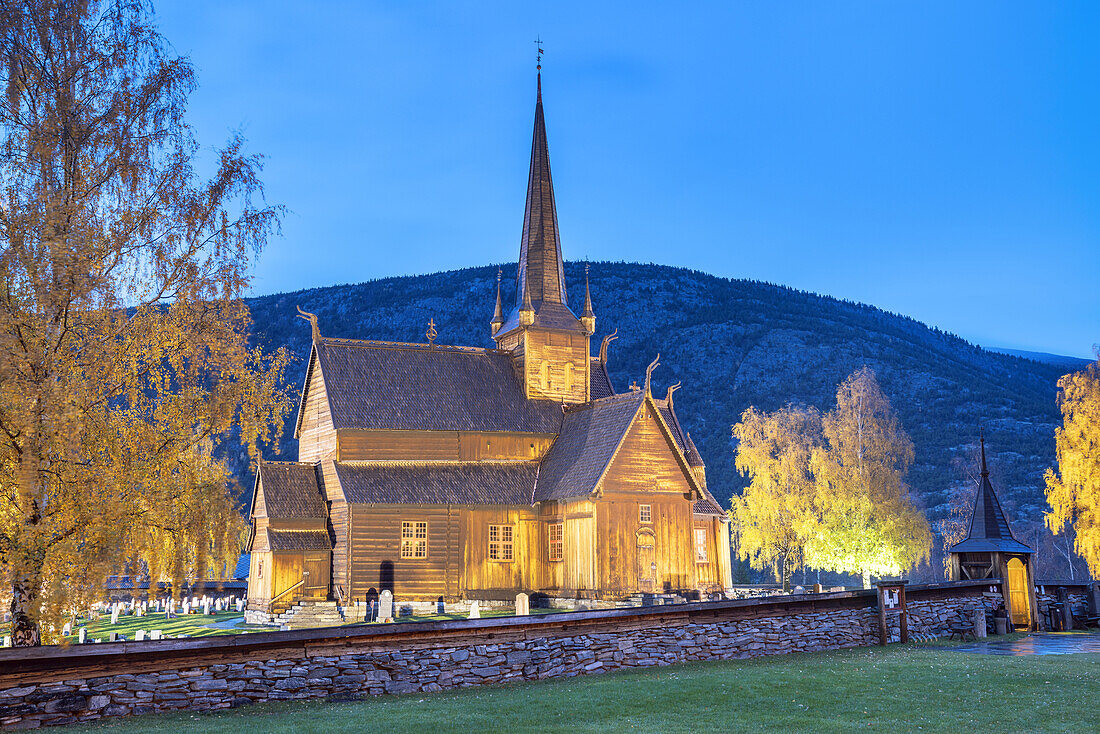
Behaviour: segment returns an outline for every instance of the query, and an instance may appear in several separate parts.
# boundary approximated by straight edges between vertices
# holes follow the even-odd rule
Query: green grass
[[[389,696],[354,703],[311,702],[271,703],[214,713],[179,713],[121,719],[85,727],[77,731],[139,732],[156,730],[200,731],[204,734],[241,731],[338,733],[371,731],[400,732],[540,731],[564,733],[618,731],[777,731],[844,732],[858,730],[976,732],[1094,731],[1100,728],[1100,655],[1007,657],[960,653],[948,648],[895,646],[684,665],[442,693]]]
[[[147,632],[158,629],[165,635],[175,637],[182,634],[197,637],[232,634],[244,632],[271,631],[271,627],[244,624],[243,614],[235,612],[224,612],[216,615],[202,615],[196,614],[174,617],[170,620],[165,620],[163,613],[149,615],[144,617],[128,616],[119,616],[117,625],[110,624],[110,615],[101,615],[99,619],[86,622],[88,639],[101,638],[105,644],[111,632],[117,632],[123,635],[129,640],[134,640],[136,631],[143,628]],[[206,625],[225,622],[237,619],[237,625],[230,629],[212,628]],[[78,641],[80,622],[73,628],[74,634],[67,637],[67,641],[74,643]]]

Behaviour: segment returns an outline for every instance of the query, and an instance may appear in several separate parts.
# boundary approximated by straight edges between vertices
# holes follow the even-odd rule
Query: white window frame
[[[562,521],[558,521],[549,523],[548,532],[548,560],[552,562],[558,562],[563,561],[564,551],[564,527]]]
[[[642,524],[652,524],[652,506],[649,504],[639,504],[639,522]]]
[[[407,560],[422,560],[428,557],[427,541],[428,537],[428,521],[413,520],[415,521],[402,521],[401,528],[400,558]]]
[[[489,560],[499,562],[514,562],[514,527],[510,524],[489,524],[488,529],[488,554]]]
[[[697,563],[704,563],[708,562],[709,556],[707,538],[707,530],[704,528],[694,528],[694,535],[695,557]]]

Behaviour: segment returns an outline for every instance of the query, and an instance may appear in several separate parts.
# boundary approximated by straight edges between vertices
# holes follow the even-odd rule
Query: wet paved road
[[[1100,653],[1100,634],[1081,632],[1062,632],[1060,633],[1034,633],[1014,641],[998,641],[990,639],[942,649],[954,651],[993,655],[1023,656],[1030,655],[1058,655],[1080,653]]]

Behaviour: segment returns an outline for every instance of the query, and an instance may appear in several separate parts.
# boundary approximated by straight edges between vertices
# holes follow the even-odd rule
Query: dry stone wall
[[[0,667],[0,722],[5,730],[27,728],[162,711],[220,709],[273,700],[322,698],[351,699],[386,694],[436,691],[524,680],[542,680],[693,661],[741,658],[872,645],[878,642],[878,619],[873,592],[848,593],[517,618],[327,630],[256,634],[254,651],[249,640],[226,641],[226,637],[186,641],[189,647],[147,659],[129,654],[115,664],[83,663],[77,658],[32,674]],[[910,632],[941,634],[951,625],[972,618],[974,609],[1000,600],[999,588],[965,582],[910,590]],[[25,659],[25,664],[48,668],[51,661]],[[890,612],[887,623],[896,631],[898,614]]]

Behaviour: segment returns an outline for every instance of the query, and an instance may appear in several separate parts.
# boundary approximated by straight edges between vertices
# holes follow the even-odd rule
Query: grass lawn
[[[112,631],[123,635],[129,640],[134,640],[136,631],[142,629],[148,632],[159,629],[164,635],[175,637],[182,634],[197,637],[260,631],[271,631],[273,628],[244,624],[243,615],[234,611],[211,615],[194,614],[183,616],[175,616],[170,620],[166,620],[163,613],[149,615],[144,617],[128,616],[120,616],[118,623],[112,626],[109,615],[101,615],[98,620],[86,622],[88,639],[101,638],[105,645]],[[79,622],[74,628],[74,634],[66,638],[69,642],[77,643],[79,633]],[[223,627],[212,628],[208,625],[223,624]]]
[[[128,718],[74,729],[80,731],[140,732],[157,730],[198,731],[208,734],[245,731],[338,733],[371,731],[402,732],[540,731],[569,733],[604,731],[779,731],[846,732],[859,728],[897,732],[936,731],[976,734],[981,732],[1094,731],[1100,728],[1100,654],[1015,657],[978,655],[953,651],[950,646],[928,647],[893,645],[887,648],[867,648],[736,661],[709,662],[426,695],[389,696],[354,703],[308,702],[262,704],[214,714],[181,713]]]

